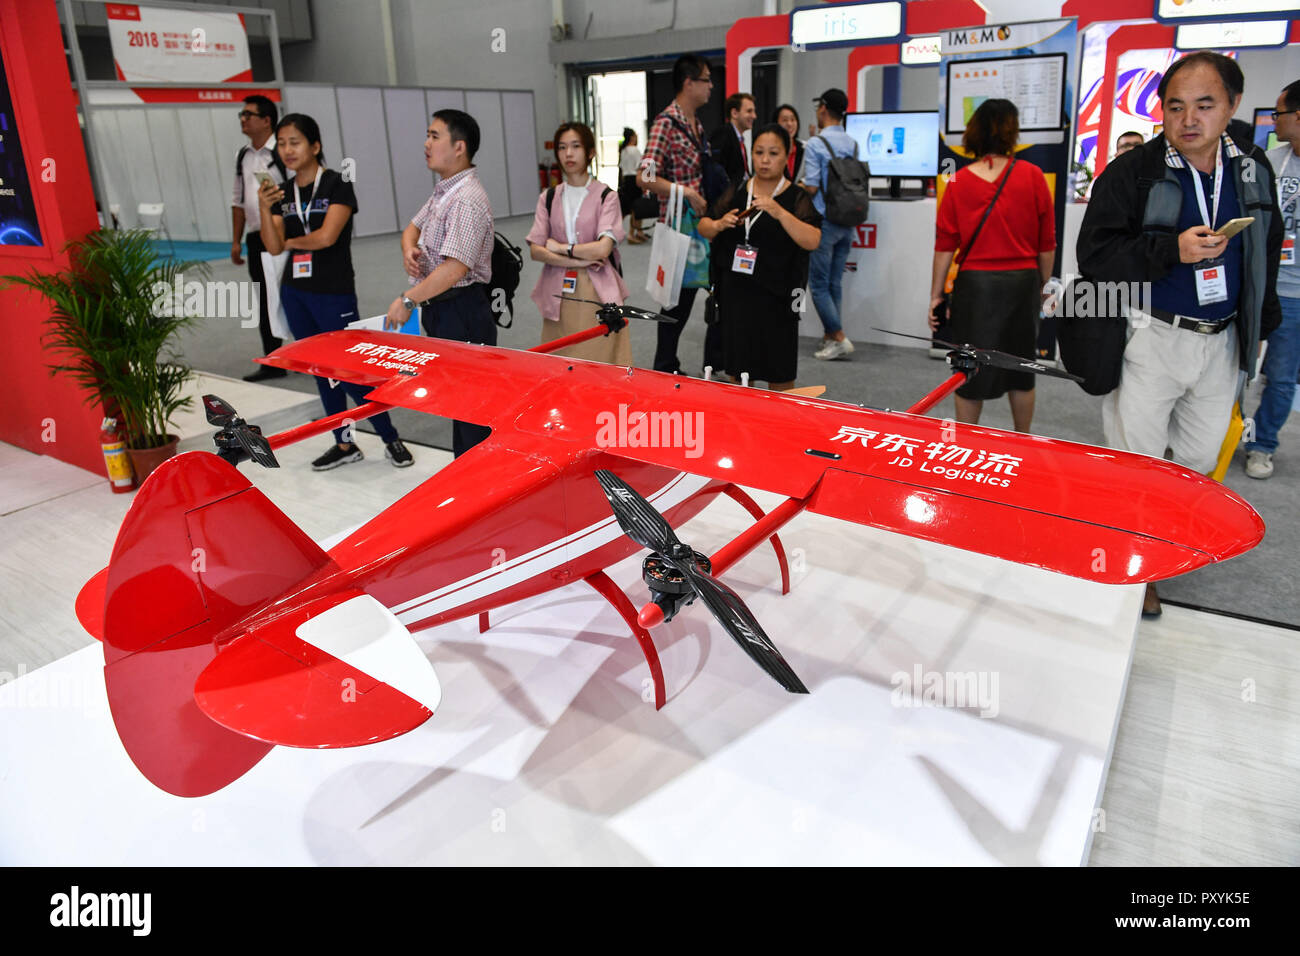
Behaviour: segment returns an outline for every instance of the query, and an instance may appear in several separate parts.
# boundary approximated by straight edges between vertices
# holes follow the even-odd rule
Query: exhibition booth
[[[1155,0],[1070,0],[1059,5],[1059,17],[1023,22],[997,20],[975,0],[931,0],[917,3],[849,3],[799,9],[788,15],[739,19],[727,35],[728,93],[738,91],[748,63],[763,49],[790,48],[795,56],[817,56],[819,50],[850,50],[843,85],[850,103],[846,126],[875,175],[894,179],[879,184],[867,222],[859,227],[844,277],[845,330],[852,340],[924,347],[924,343],[883,335],[876,326],[927,336],[928,269],[918,267],[932,258],[936,208],[949,176],[969,160],[960,146],[966,118],[985,97],[1010,98],[1020,109],[1022,137],[1017,156],[1043,169],[1056,204],[1058,245],[1057,276],[1076,274],[1074,249],[1089,184],[1114,154],[1114,137],[1130,129],[1150,138],[1162,125],[1156,89],[1166,66],[1185,52],[1209,47],[1240,59],[1248,83],[1237,117],[1255,125],[1260,146],[1268,145],[1271,105],[1281,87],[1294,79],[1294,44],[1300,43],[1300,21],[1290,6],[1273,2],[1218,3],[1211,9]],[[933,71],[937,65],[937,110],[899,108],[904,71]],[[867,77],[880,72],[880,111],[866,109]],[[819,337],[823,332],[815,314],[804,314],[800,334]],[[1050,320],[1039,339],[1040,356],[1055,356]],[[1041,5],[1045,15],[1057,5]]]
[[[1084,865],[1107,824],[1104,799],[1136,656],[1143,586],[1249,552],[1265,533],[1261,516],[1234,491],[1169,461],[937,417],[936,408],[978,361],[967,348],[901,412],[821,398],[818,386],[787,394],[543,354],[357,328],[288,341],[266,364],[323,382],[374,387],[362,405],[322,419],[315,395],[199,372],[193,406],[174,415],[181,451],[129,495],[108,493],[99,418],[74,374],[49,375],[44,298],[3,285],[7,400],[0,404],[0,480],[7,480],[4,534],[21,549],[25,591],[0,600],[26,654],[42,642],[65,653],[0,681],[0,860],[35,865],[717,865]],[[848,129],[876,178],[868,221],[858,227],[843,282],[845,330],[853,340],[923,348],[875,327],[925,336],[936,209],[965,156],[960,135],[980,102],[1002,96],[1020,107],[1022,158],[1044,170],[1056,207],[1059,273],[1068,275],[1088,184],[1109,162],[1116,129],[1159,130],[1155,84],[1180,51],[1213,45],[1249,66],[1243,111],[1267,143],[1267,113],[1300,44],[1300,23],[1243,0],[1232,24],[1185,17],[1185,3],[1069,0],[1030,22],[995,22],[977,0],[871,1],[738,20],[727,35],[727,93],[741,90],[756,52],[789,47],[797,58],[847,50]],[[225,179],[231,136],[216,120],[250,89],[318,118],[324,139],[360,166],[358,236],[393,234],[428,191],[429,172],[411,143],[433,109],[464,107],[484,124],[480,178],[498,215],[525,216],[536,207],[535,90],[286,82],[277,55],[266,87],[213,26],[214,72],[191,89],[124,75],[125,86],[88,80],[75,42],[70,60],[87,96],[74,96],[55,3],[0,0],[3,174],[0,274],[68,269],[67,242],[160,188],[178,239],[228,238],[229,208],[198,184]],[[492,435],[460,457],[427,447],[409,469],[389,468],[378,436],[356,433],[368,465],[314,472],[309,439],[392,409],[484,424]],[[935,108],[906,100],[907,72],[935,79]],[[135,5],[106,4],[115,30],[139,30]],[[646,441],[629,437],[639,422],[666,423]],[[800,331],[822,334],[810,309]]]

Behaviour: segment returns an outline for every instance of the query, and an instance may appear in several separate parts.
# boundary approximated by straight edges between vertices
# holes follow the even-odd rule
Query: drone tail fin
[[[213,792],[243,775],[270,750],[271,744],[226,729],[207,717],[194,702],[195,681],[239,622],[271,603],[308,576],[329,570],[332,560],[239,472],[213,454],[192,451],[165,462],[138,492],[116,540],[96,615],[95,585],[87,585],[85,620],[101,622],[106,684],[111,712],[122,743],[138,769],[159,788],[179,796],[199,796]]]

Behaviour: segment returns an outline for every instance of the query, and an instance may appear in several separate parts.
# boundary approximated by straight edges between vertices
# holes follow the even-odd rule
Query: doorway
[[[647,131],[646,71],[620,71],[587,75],[587,95],[597,147],[597,178],[616,191],[619,184],[619,144],[623,138],[623,129],[630,128],[637,134],[638,148],[644,151]]]

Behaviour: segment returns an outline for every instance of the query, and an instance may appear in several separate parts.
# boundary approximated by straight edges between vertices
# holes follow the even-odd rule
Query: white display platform
[[[697,605],[655,633],[667,678],[669,704],[655,712],[645,663],[618,615],[586,586],[573,586],[499,612],[484,636],[471,619],[417,635],[443,682],[443,704],[435,717],[408,735],[370,747],[329,751],[275,750],[241,779],[213,796],[187,800],[159,792],[136,771],[119,744],[107,711],[97,644],[0,686],[0,863],[14,865],[453,864],[1079,864],[1086,860],[1131,662],[1141,588],[1098,585],[806,514],[782,532],[794,566],[793,593],[782,598],[771,548],[757,549],[727,576],[812,691],[810,696],[789,696],[753,665]],[[924,672],[983,672],[997,716],[979,717],[980,707],[903,706],[894,676]],[[711,552],[748,522],[737,506],[723,498],[680,532],[696,548]],[[609,570],[640,605],[639,558]]]

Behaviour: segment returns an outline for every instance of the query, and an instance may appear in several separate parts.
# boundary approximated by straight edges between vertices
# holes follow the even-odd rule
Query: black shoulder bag
[[[1013,156],[1010,163],[1003,176],[994,195],[965,248],[962,249],[956,262],[959,269],[961,265],[969,255],[1002,190],[1010,176],[1017,159]],[[934,334],[934,338],[945,340],[950,340],[950,334],[948,330],[951,293],[944,291],[943,296],[943,302],[935,308],[935,313],[940,319],[939,327]]]

